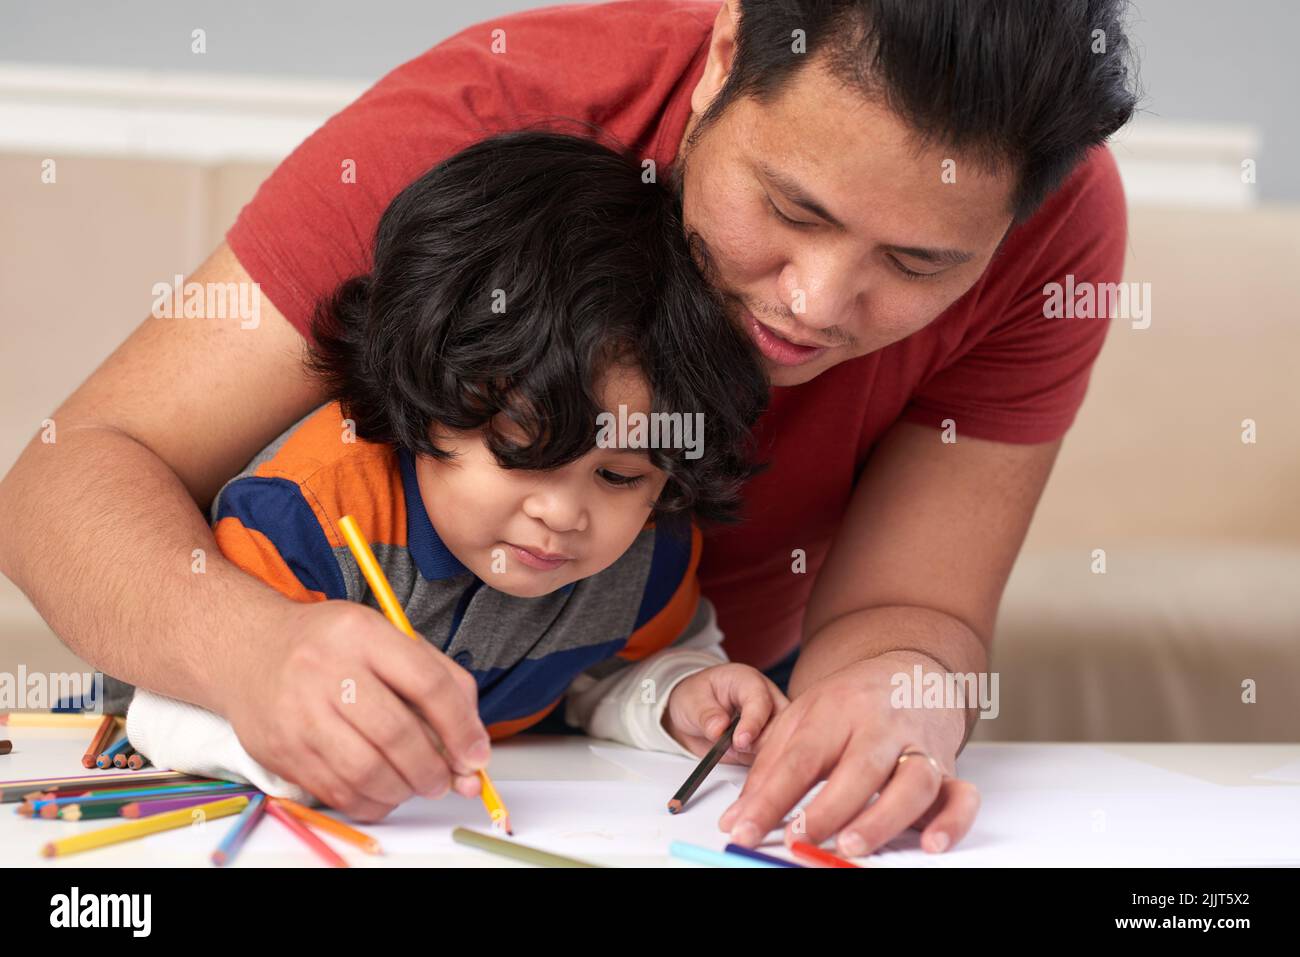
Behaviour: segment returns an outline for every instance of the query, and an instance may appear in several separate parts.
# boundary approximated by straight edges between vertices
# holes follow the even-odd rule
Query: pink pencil
[[[151,816],[156,814],[211,802],[213,798],[211,794],[138,801],[125,804],[119,809],[119,816],[125,818],[139,818]],[[256,788],[250,788],[246,790],[241,789],[220,792],[222,798],[243,794],[252,795],[258,793]]]

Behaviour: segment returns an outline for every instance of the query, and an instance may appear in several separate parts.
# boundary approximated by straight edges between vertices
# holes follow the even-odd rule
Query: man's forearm
[[[256,622],[269,622],[288,600],[241,571],[222,557],[206,521],[176,475],[150,450],[120,432],[99,428],[59,430],[56,444],[31,443],[0,486],[0,570],[24,591],[61,640],[92,666],[110,675],[221,712],[225,690],[237,685],[241,657],[257,643]]]
[[[932,668],[955,674],[980,674],[988,669],[988,651],[981,637],[961,621],[943,612],[917,606],[883,606],[853,612],[836,619],[805,639],[790,681],[789,691],[792,698],[817,681],[853,663],[877,657],[888,652],[912,651],[933,660]],[[975,701],[966,708],[963,747],[978,717]]]

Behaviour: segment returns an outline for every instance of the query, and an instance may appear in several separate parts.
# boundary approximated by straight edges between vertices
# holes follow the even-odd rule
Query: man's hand
[[[675,740],[699,756],[706,754],[729,726],[734,715],[739,711],[741,718],[732,737],[732,745],[721,758],[724,763],[751,764],[773,718],[789,705],[789,701],[776,685],[757,670],[747,665],[729,663],[706,668],[682,680],[672,690],[661,722]]]
[[[269,770],[304,787],[322,801],[360,821],[377,821],[414,794],[441,798],[452,787],[465,798],[480,793],[476,770],[487,765],[490,741],[477,713],[477,688],[470,674],[427,642],[409,640],[375,610],[356,603],[331,601],[291,606],[279,640],[264,642],[265,659],[246,663],[247,684],[229,695],[227,716],[248,753]]]
[[[975,785],[951,777],[965,733],[966,715],[963,709],[899,709],[891,706],[891,678],[901,672],[910,674],[916,663],[928,672],[942,670],[931,658],[914,652],[889,652],[842,668],[809,686],[773,720],[740,797],[718,822],[737,844],[755,847],[818,781],[829,775],[823,788],[804,810],[802,820],[789,823],[785,839],[819,843],[838,833],[838,849],[848,857],[871,853],[910,826],[922,827],[921,847],[938,853],[960,840],[970,828],[980,804]],[[898,764],[898,757],[911,749],[933,756],[949,777],[945,778],[923,757]]]

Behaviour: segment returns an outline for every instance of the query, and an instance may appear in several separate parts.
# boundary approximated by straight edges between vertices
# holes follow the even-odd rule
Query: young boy
[[[756,669],[727,662],[713,615],[694,578],[702,539],[690,519],[733,520],[748,465],[748,431],[767,400],[767,385],[746,336],[732,327],[693,258],[674,196],[659,184],[643,182],[640,164],[587,139],[533,131],[493,136],[447,159],[398,194],[378,224],[372,274],[347,280],[319,307],[309,365],[327,383],[332,401],[290,428],[221,489],[211,508],[217,543],[238,566],[300,602],[341,599],[377,605],[337,528],[343,514],[355,516],[417,632],[469,672],[477,684],[479,715],[495,740],[532,726],[565,701],[564,719],[587,733],[645,748],[698,756],[710,748],[718,714],[742,713],[736,739],[752,743],[787,701]],[[217,715],[140,689],[127,715],[130,741],[157,765],[248,780],[275,794],[306,795],[256,764]]]

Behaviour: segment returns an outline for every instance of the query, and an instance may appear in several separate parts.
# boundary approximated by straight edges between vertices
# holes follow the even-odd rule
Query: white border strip
[[[359,96],[369,85],[361,81],[340,81],[264,76],[72,68],[40,65],[0,64],[0,152],[162,159],[210,164],[232,161],[276,164],[332,115]],[[1258,158],[1259,137],[1252,127],[1162,121],[1143,117],[1121,131],[1112,142],[1130,202],[1241,208],[1255,203],[1255,188],[1241,181],[1241,161]]]

